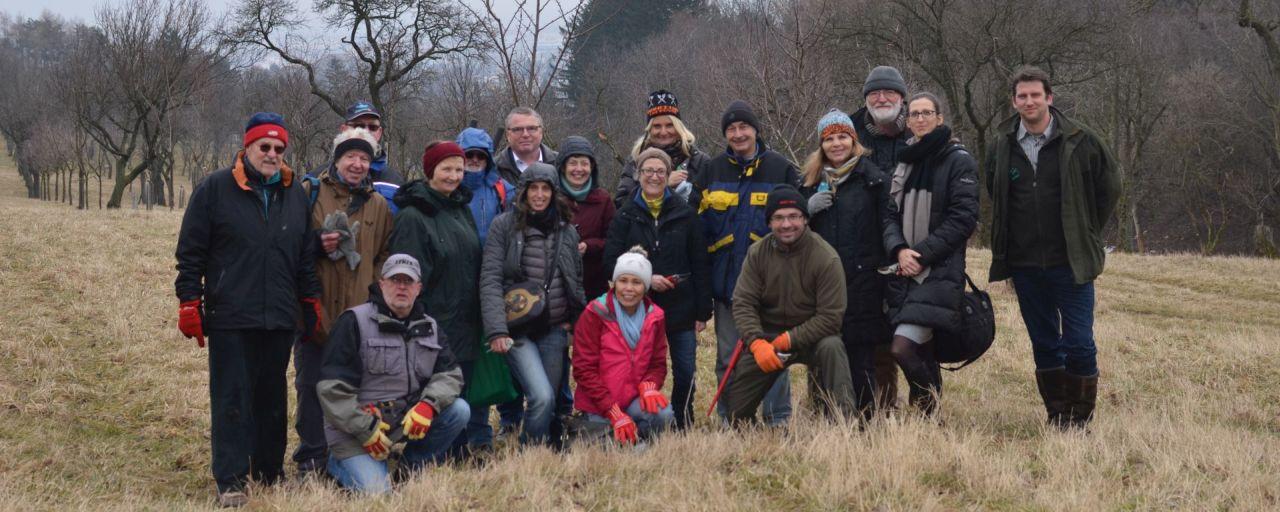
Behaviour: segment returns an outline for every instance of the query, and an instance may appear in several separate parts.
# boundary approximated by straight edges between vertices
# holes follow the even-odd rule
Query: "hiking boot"
[[[1064,367],[1036,370],[1036,383],[1046,411],[1048,425],[1061,429],[1069,427],[1070,423],[1066,398],[1066,372]]]
[[[1077,376],[1064,372],[1065,378],[1065,398],[1068,409],[1066,414],[1072,427],[1085,429],[1092,420],[1097,398],[1097,386],[1099,374],[1095,373],[1091,376]]]
[[[217,496],[218,505],[223,508],[239,508],[247,505],[249,501],[247,494],[239,490],[231,490],[223,492],[219,492]]]

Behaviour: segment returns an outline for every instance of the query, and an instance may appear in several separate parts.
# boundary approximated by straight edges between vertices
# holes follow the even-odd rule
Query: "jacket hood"
[[[580,136],[569,136],[561,143],[556,162],[556,169],[557,175],[563,175],[568,159],[573,156],[584,156],[588,157],[591,163],[591,190],[600,188],[599,170],[599,166],[594,154],[594,150],[591,143],[585,138]]]
[[[451,196],[446,196],[432,189],[424,180],[416,180],[399,188],[393,198],[393,202],[400,208],[416,207],[427,215],[432,215],[449,207],[468,207],[473,195],[472,191],[468,188],[460,185]]]
[[[485,171],[491,171],[496,169],[496,162],[494,156],[493,138],[484,130],[479,128],[466,128],[456,137],[456,143],[465,151],[477,149],[483,150],[488,156],[488,165]]]

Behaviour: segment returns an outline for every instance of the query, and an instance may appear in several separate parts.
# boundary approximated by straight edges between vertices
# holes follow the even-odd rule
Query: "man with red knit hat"
[[[308,227],[308,197],[284,159],[289,137],[280,114],[262,112],[252,115],[245,128],[243,150],[237,153],[230,167],[212,173],[196,186],[183,218],[176,250],[178,276],[174,283],[179,303],[178,328],[204,348],[208,336],[211,416],[212,471],[217,485],[219,506],[247,505],[246,485],[250,479],[264,484],[276,483],[282,475],[286,443],[287,391],[285,376],[295,332],[301,326],[303,340],[313,339],[321,321],[320,287],[314,268],[312,240]]]

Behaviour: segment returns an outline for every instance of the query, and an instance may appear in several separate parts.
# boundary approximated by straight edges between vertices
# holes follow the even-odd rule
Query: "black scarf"
[[[933,181],[933,176],[936,165],[936,159],[951,140],[951,129],[945,125],[941,125],[901,151],[899,155],[899,161],[912,166],[912,171],[905,184],[905,190],[929,189]]]
[[[673,169],[677,168],[689,157],[682,150],[682,143],[678,141],[670,146],[659,148],[667,154],[672,161],[672,165]]]
[[[527,220],[527,225],[541,231],[545,234],[550,234],[554,229],[554,225],[557,215],[553,198],[553,203],[543,210],[539,212],[535,211],[530,211]]]

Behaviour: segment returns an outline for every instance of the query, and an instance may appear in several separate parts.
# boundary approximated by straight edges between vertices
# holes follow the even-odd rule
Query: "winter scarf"
[[[874,117],[868,108],[868,113],[864,116],[865,122],[865,126],[868,132],[874,136],[880,136],[893,137],[884,133],[875,123]],[[894,122],[899,133],[906,129],[907,106],[905,103],[900,106],[900,111]]]
[[[825,178],[825,183],[833,190],[843,183],[850,176],[850,172],[856,165],[860,157],[854,157],[838,168],[834,168],[824,165],[823,174]],[[825,190],[820,187],[820,191]]]
[[[913,247],[929,236],[929,223],[931,211],[933,174],[937,166],[934,160],[951,140],[951,129],[944,125],[938,127],[918,140],[913,138],[899,156],[900,162],[893,175],[890,193],[902,215],[902,227],[904,237],[908,245]],[[929,272],[928,267],[916,277],[917,282],[922,282]]]
[[[585,200],[588,194],[592,191],[594,183],[593,182],[594,179],[589,177],[588,181],[585,183],[581,189],[575,188],[562,176],[560,178],[561,187],[575,202],[581,202]]]
[[[615,296],[613,303],[614,313],[624,338],[630,347],[630,348],[635,349],[638,343],[646,315],[646,309],[644,303],[638,305],[634,314],[628,315]]]

